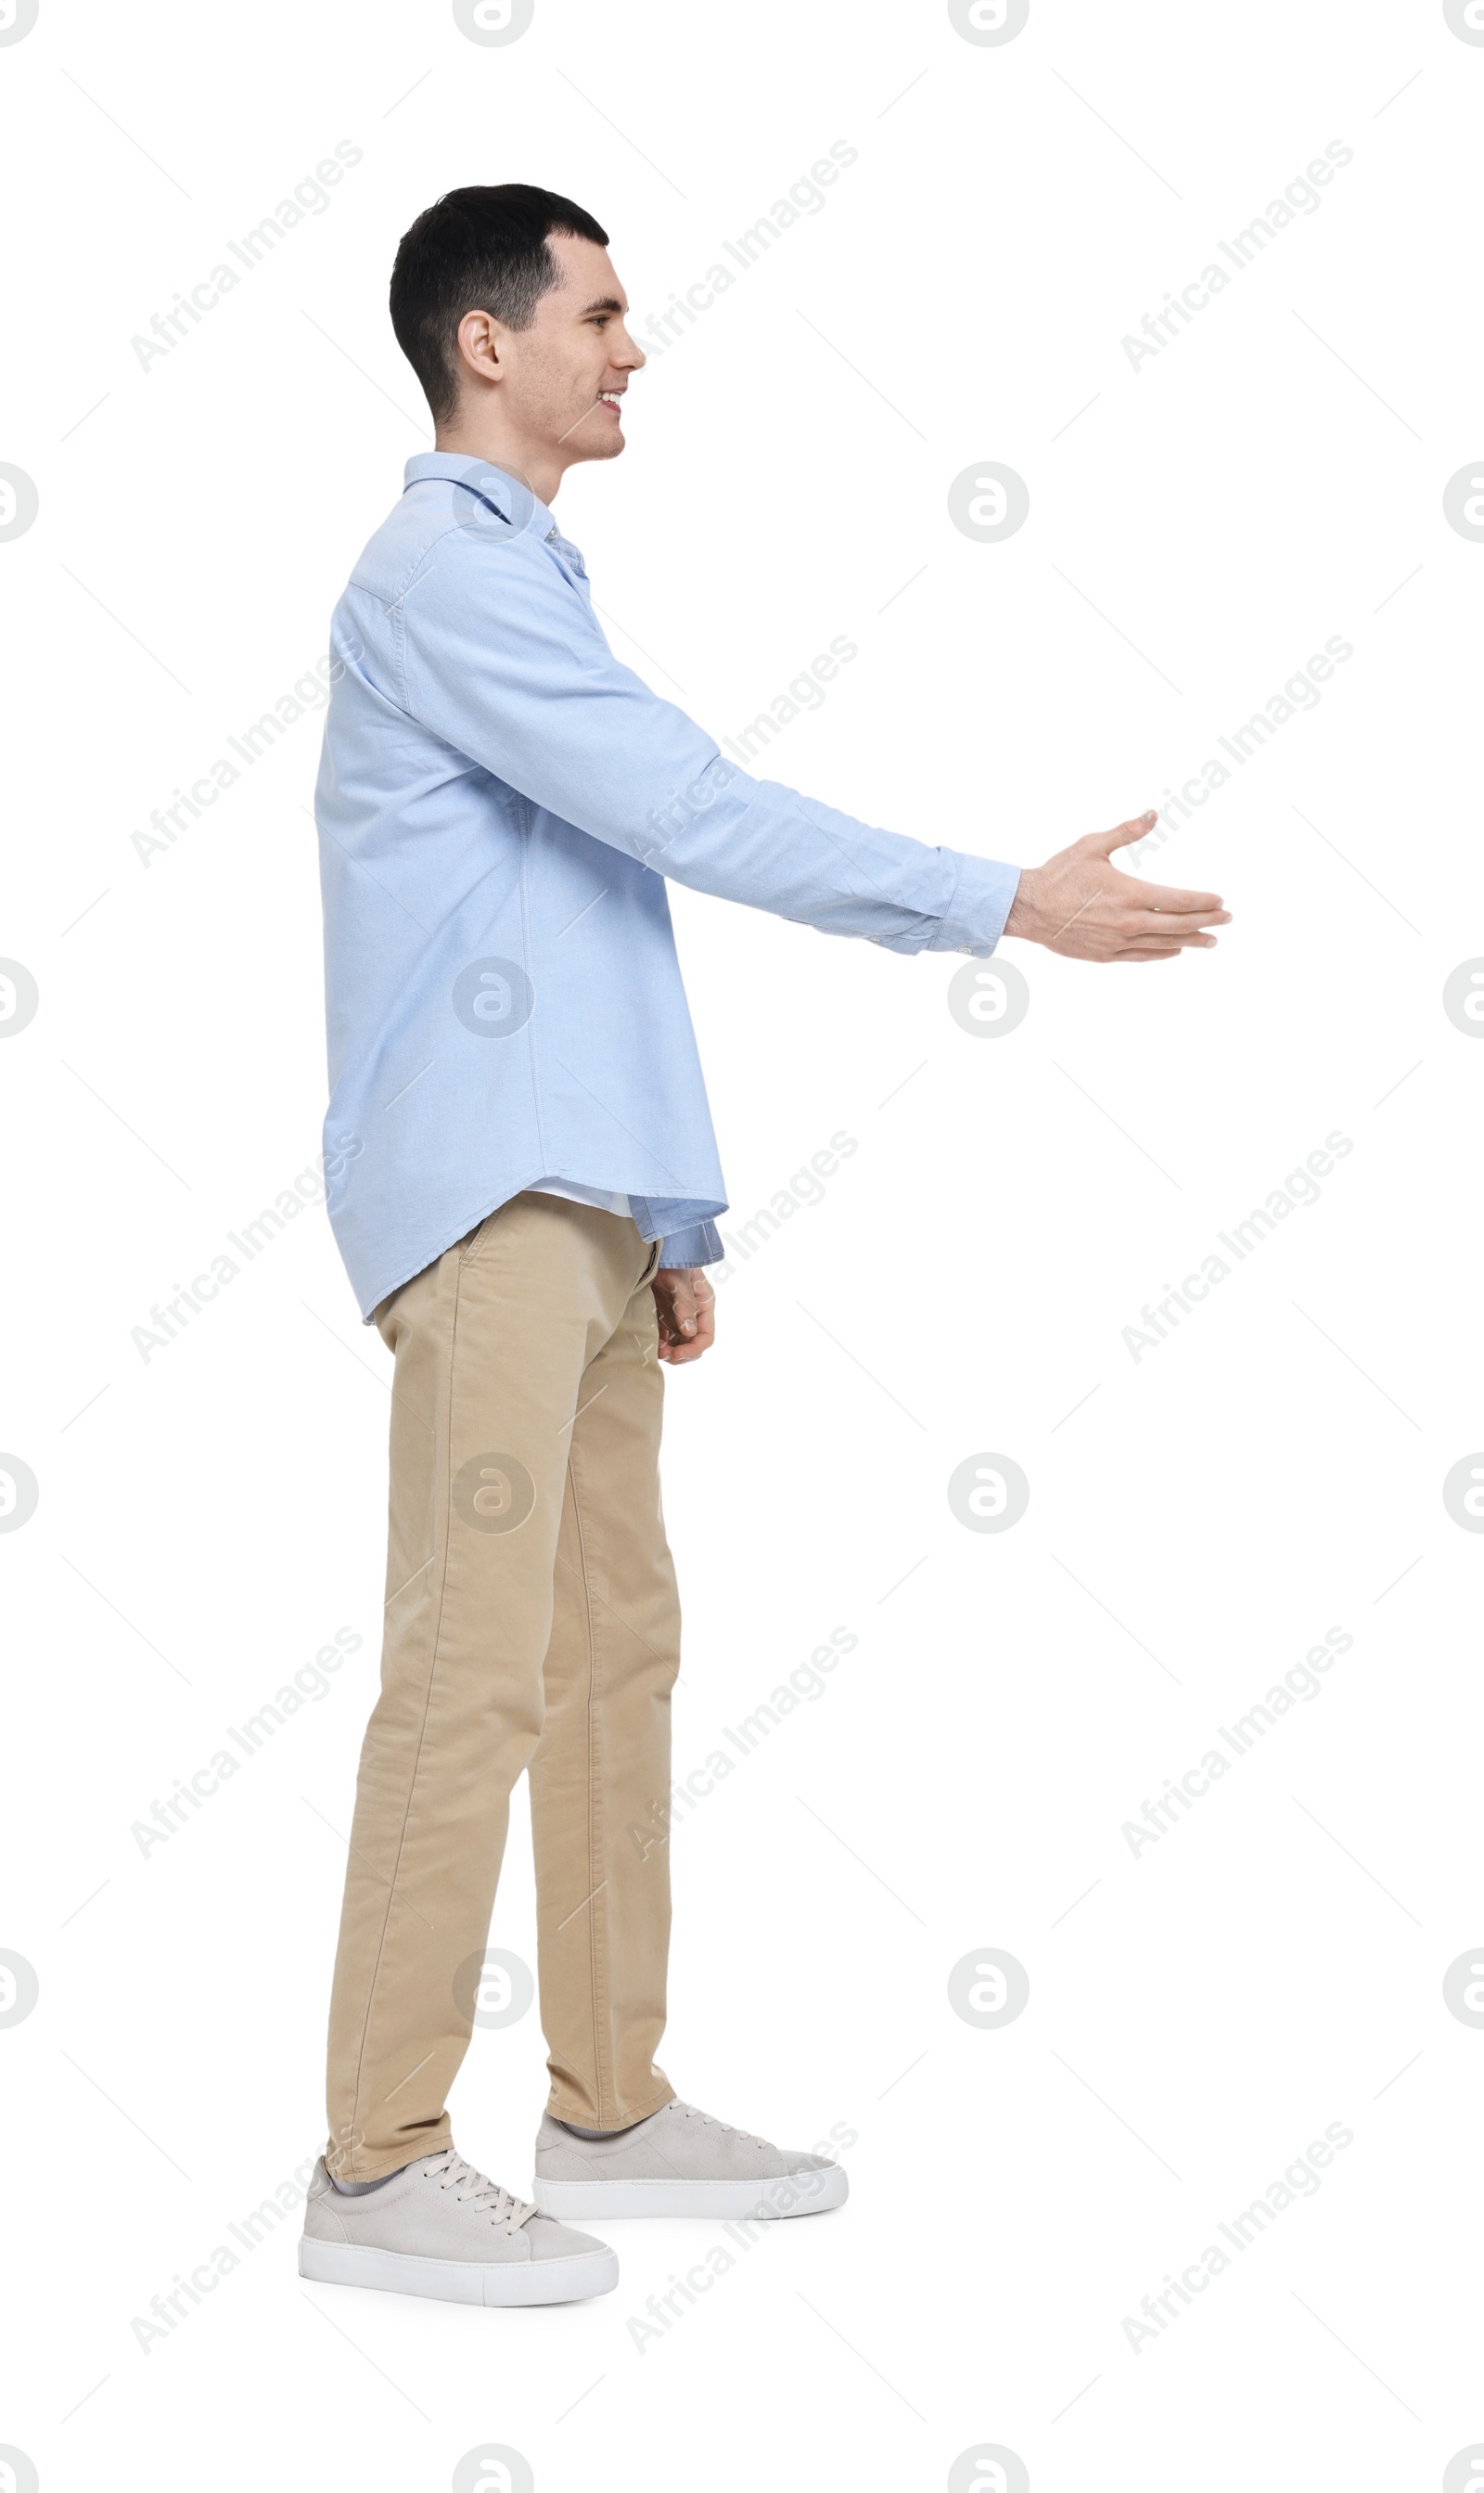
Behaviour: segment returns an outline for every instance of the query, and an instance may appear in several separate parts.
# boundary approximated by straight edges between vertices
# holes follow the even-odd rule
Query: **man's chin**
[[[582,462],[610,460],[621,454],[628,445],[620,426],[605,421],[603,433],[595,438],[574,436],[580,443],[577,458]]]

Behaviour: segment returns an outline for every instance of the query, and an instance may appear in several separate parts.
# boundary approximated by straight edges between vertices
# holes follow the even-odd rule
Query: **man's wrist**
[[[1037,904],[1040,875],[1040,869],[1024,868],[1022,873],[1003,929],[1005,935],[1031,941],[1039,940],[1037,929],[1040,912]]]

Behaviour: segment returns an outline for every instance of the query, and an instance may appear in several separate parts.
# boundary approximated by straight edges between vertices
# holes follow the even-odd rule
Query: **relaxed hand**
[[[673,1365],[696,1361],[715,1340],[715,1292],[702,1269],[661,1268],[651,1281],[658,1315],[659,1358]]]

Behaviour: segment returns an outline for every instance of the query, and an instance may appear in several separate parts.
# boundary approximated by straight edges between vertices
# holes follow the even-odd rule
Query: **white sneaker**
[[[298,2271],[308,2279],[490,2306],[536,2305],[582,2299],[613,2290],[619,2265],[613,2251],[588,2235],[569,2230],[486,2178],[451,2148],[407,2166],[366,2193],[338,2192],[321,2158],[310,2182]]]
[[[822,2155],[778,2148],[674,2099],[647,2118],[608,2139],[580,2138],[548,2115],[543,2118],[536,2144],[534,2194],[542,2213],[559,2218],[675,2215],[765,2219],[816,2213],[842,2205],[847,2196],[846,2175],[841,2165]]]

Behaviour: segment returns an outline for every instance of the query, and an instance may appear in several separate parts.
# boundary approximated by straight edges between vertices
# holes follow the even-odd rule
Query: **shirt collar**
[[[422,481],[442,480],[478,488],[482,497],[493,505],[516,527],[545,536],[557,526],[549,508],[519,478],[491,463],[466,454],[434,451],[414,455],[405,463],[403,491]]]

